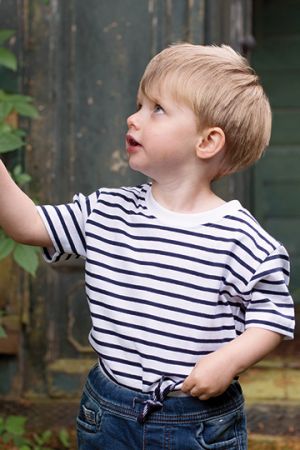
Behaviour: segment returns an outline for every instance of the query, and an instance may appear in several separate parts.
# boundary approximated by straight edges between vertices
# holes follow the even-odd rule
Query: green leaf
[[[0,65],[1,65],[16,72],[17,69],[17,60],[15,55],[9,50],[5,48],[0,48]]]
[[[2,121],[9,115],[13,108],[13,105],[9,102],[1,102],[0,100],[0,121]]]
[[[14,106],[15,109],[19,114],[27,117],[36,118],[39,116],[37,109],[32,105],[28,103],[23,103],[19,102],[21,103],[15,103]]]
[[[29,174],[25,173],[21,173],[16,179],[18,185],[22,187],[23,186],[30,182],[32,179],[32,178]]]
[[[25,430],[25,424],[27,420],[26,417],[20,416],[9,416],[6,421],[6,431],[11,434],[21,436],[24,434]]]
[[[14,435],[13,439],[15,446],[19,449],[22,445],[26,445],[28,442],[28,440],[23,437],[23,432],[22,435]]]
[[[1,234],[0,239],[0,260],[1,260],[7,257],[13,250],[15,246],[15,242],[10,238],[6,236]]]
[[[19,148],[23,146],[24,144],[21,138],[12,132],[0,132],[0,154],[3,153],[9,152]]]
[[[30,175],[22,171],[22,166],[19,164],[13,168],[12,175],[12,177],[16,183],[20,186],[24,186],[26,183],[30,182],[32,178],[31,177]]]
[[[13,131],[12,127],[8,124],[4,122],[0,122],[0,134],[4,133],[11,132]]]
[[[21,129],[14,129],[13,132],[16,136],[23,137],[25,137],[27,135],[26,131],[25,131]]]
[[[10,29],[4,29],[0,30],[0,45],[1,45],[9,39],[15,34],[15,31]]]
[[[4,328],[1,326],[1,323],[0,326],[0,339],[2,338],[6,338],[7,336],[7,335]],[[0,430],[0,436],[1,434],[1,428]]]
[[[2,439],[5,444],[9,444],[7,443],[11,442],[11,437],[10,433],[5,432],[2,436]]]
[[[31,446],[30,446],[26,444],[24,446],[23,444],[20,448],[20,450],[31,450]]]
[[[19,164],[17,164],[13,169],[13,174],[15,177],[19,176],[22,172],[22,166]]]
[[[5,428],[4,424],[4,420],[3,417],[0,417],[0,435],[4,432]],[[1,309],[0,311],[1,313]]]
[[[16,263],[22,268],[29,273],[34,276],[38,267],[39,262],[37,254],[38,250],[36,247],[29,246],[22,244],[16,244],[13,254],[13,257]]]
[[[67,430],[63,428],[63,429],[60,430],[59,435],[59,439],[61,443],[62,443],[65,448],[69,448],[71,444],[70,443],[70,439],[69,434]]]
[[[49,430],[47,430],[40,434],[34,433],[34,441],[38,446],[43,446],[43,445],[48,443],[51,438],[52,434],[53,433]],[[40,448],[42,447],[38,447]]]
[[[7,101],[9,101],[15,104],[18,103],[29,103],[33,101],[33,98],[30,96],[19,94],[9,94],[3,91],[0,91],[0,100]]]

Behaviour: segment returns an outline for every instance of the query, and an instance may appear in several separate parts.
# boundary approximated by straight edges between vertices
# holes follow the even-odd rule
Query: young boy
[[[229,47],[177,44],[166,49],[151,60],[142,78],[138,93],[137,110],[127,121],[126,149],[130,167],[146,175],[152,181],[141,186],[116,189],[103,188],[88,196],[76,195],[72,204],[36,207],[27,196],[16,187],[1,163],[0,168],[0,224],[16,241],[43,246],[47,261],[56,261],[71,254],[86,258],[86,291],[93,325],[88,339],[99,357],[99,363],[91,370],[83,393],[78,420],[78,443],[80,450],[166,449],[187,450],[216,448],[226,450],[247,449],[247,441],[242,391],[237,380],[239,374],[264,357],[285,338],[292,338],[294,325],[293,303],[288,291],[289,261],[285,248],[263,230],[250,213],[235,200],[226,203],[212,191],[211,181],[255,163],[270,141],[271,115],[269,104],[257,77],[246,61]]]

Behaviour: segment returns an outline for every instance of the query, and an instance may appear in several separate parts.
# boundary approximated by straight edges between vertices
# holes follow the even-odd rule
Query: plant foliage
[[[24,138],[26,134],[23,130],[11,124],[10,117],[15,116],[21,116],[34,119],[38,117],[38,112],[34,105],[31,97],[14,93],[5,92],[1,87],[1,78],[0,81],[0,154],[5,154],[19,149],[24,151]],[[0,261],[10,255],[19,266],[31,275],[35,275],[38,265],[38,256],[36,248],[16,243],[10,238],[0,228]],[[0,30],[0,66],[13,71],[17,71],[17,63],[15,55],[8,49],[4,47],[5,43],[14,36],[15,32],[9,29]],[[15,181],[20,187],[24,187],[31,179],[30,175],[24,172],[20,164],[13,166],[11,175]]]
[[[46,430],[41,433],[35,433],[37,432],[29,433],[26,429],[27,418],[22,416],[9,416],[5,418],[0,417],[0,449],[21,450],[49,450],[68,449],[71,447],[70,438],[68,431],[64,429],[61,429],[56,437],[52,431]],[[56,444],[53,448],[54,441],[58,443],[59,447]]]

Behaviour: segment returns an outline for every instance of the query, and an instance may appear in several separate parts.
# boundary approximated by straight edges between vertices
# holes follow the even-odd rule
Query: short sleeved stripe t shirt
[[[238,201],[231,201],[213,210],[198,214],[178,214],[162,208],[152,196],[150,183],[142,186],[114,189],[103,188],[86,197],[81,194],[75,195],[72,203],[55,206],[46,205],[37,207],[53,243],[53,248],[44,250],[45,260],[52,262],[71,257],[83,257],[85,261],[85,274],[86,294],[92,321],[89,342],[98,355],[102,370],[118,384],[143,392],[151,392],[163,376],[167,377],[179,387],[199,359],[229,342],[250,327],[258,327],[281,333],[287,338],[293,338],[294,322],[293,302],[288,290],[289,272],[289,258],[285,248],[266,232]]]

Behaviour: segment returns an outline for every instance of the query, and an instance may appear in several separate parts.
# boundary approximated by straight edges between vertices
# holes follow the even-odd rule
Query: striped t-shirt
[[[38,208],[52,240],[54,249],[45,249],[46,259],[51,262],[73,255],[85,258],[86,293],[92,321],[89,341],[99,357],[101,368],[108,376],[121,385],[144,392],[152,392],[163,378],[178,388],[200,358],[232,340],[249,327],[259,327],[283,334],[288,338],[293,338],[294,320],[293,302],[288,290],[289,270],[289,259],[285,248],[267,233],[238,201],[231,201],[213,210],[198,214],[178,214],[162,208],[152,197],[150,183],[141,186],[115,189],[100,189],[86,198],[81,194],[74,196],[73,203],[57,206],[42,206]]]

